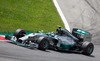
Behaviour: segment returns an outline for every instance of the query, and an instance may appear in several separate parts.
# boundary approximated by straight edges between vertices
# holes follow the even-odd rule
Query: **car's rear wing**
[[[72,33],[72,34],[78,38],[78,39],[82,39],[84,41],[91,41],[92,39],[92,34],[91,34],[88,32],[84,30],[76,28],[73,28]]]

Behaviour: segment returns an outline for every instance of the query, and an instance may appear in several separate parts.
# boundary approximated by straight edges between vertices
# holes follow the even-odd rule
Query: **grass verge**
[[[63,23],[52,1],[53,0],[0,0],[0,31],[3,32],[10,32],[14,31],[19,28],[25,29],[29,31],[35,31],[44,30],[46,32],[51,31],[55,31],[55,29],[59,26],[60,26],[64,27]]]

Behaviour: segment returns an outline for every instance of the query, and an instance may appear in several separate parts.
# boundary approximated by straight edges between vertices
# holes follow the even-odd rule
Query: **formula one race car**
[[[87,55],[91,55],[94,49],[94,46],[92,42],[91,44],[91,34],[88,32],[81,29],[75,28],[73,29],[72,33],[70,32],[66,29],[59,27],[54,34],[54,32],[42,33],[44,32],[32,33],[31,33],[27,35],[25,31],[21,29],[17,29],[14,34],[13,36],[7,35],[4,37],[7,39],[11,41],[11,42],[22,46],[34,48],[37,48],[41,50],[51,49],[61,51],[70,51],[77,52]]]

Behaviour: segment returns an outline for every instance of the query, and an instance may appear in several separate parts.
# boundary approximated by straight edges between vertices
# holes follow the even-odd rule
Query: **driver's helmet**
[[[57,34],[62,35],[63,33],[63,31],[61,27],[58,27],[57,31],[56,29]]]

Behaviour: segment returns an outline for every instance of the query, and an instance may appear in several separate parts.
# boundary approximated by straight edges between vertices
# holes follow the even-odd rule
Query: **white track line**
[[[56,1],[58,0],[53,0],[54,4],[57,9],[58,12],[61,17],[65,27],[69,32],[70,30],[70,28],[66,19],[60,7],[59,6],[58,2]]]

